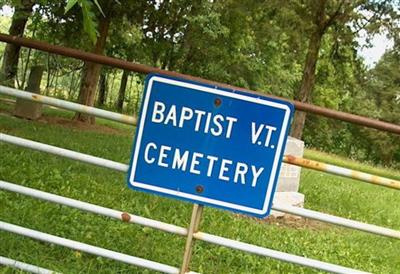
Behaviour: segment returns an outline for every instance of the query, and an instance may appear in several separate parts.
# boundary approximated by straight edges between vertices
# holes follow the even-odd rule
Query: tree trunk
[[[94,106],[97,85],[99,80],[100,71],[102,66],[99,64],[89,62],[85,62],[82,75],[80,87],[79,98],[78,100],[80,104],[83,104],[89,106]],[[92,52],[97,54],[101,54],[103,53],[110,23],[109,17],[105,17],[100,21],[99,30],[99,36]],[[80,113],[76,113],[73,120],[94,124],[95,122],[95,117],[85,114]]]
[[[112,74],[111,84],[110,91],[113,92],[114,90],[115,80],[116,76],[116,72],[114,71]]]
[[[25,63],[26,64],[22,66],[23,68],[23,69],[21,80],[21,84],[17,87],[20,89],[22,89],[23,88],[25,84],[26,78],[27,73],[30,60],[31,52],[32,49],[30,48],[28,49],[27,58]]]
[[[71,93],[70,96],[70,100],[74,101],[78,99],[77,98],[76,94],[78,93],[78,89],[80,85],[80,80],[79,75],[82,75],[82,69],[79,69],[75,72],[73,72],[74,78],[74,80]]]
[[[133,80],[134,77],[130,77],[128,87],[128,102],[131,103],[133,102],[132,86]]]
[[[124,69],[122,76],[119,90],[118,97],[116,104],[116,108],[118,112],[122,112],[124,100],[125,98],[126,89],[127,85],[127,81],[129,76],[129,71],[125,70]]]
[[[75,79],[75,73],[73,70],[71,73],[70,83],[68,91],[68,100],[73,100],[72,98],[73,90]]]
[[[57,70],[55,73],[55,81],[54,92],[53,94],[57,97],[61,97],[58,89],[59,72],[58,70]]]
[[[138,116],[140,105],[140,96],[141,92],[139,88],[138,87],[139,82],[137,82],[136,87],[136,95],[135,100],[134,113],[137,117]]]
[[[51,66],[50,63],[50,54],[48,53],[47,52],[46,69],[47,76],[46,79],[46,83],[45,94],[47,97],[49,93],[50,83]]]
[[[23,66],[23,71],[22,75],[21,84],[19,88],[23,88],[25,85],[28,68],[28,67],[30,60],[32,49],[33,48],[29,48],[28,51],[27,55],[27,59],[25,63],[25,66]],[[37,27],[37,23],[34,23],[33,28],[32,35],[32,39],[35,39],[35,35]],[[17,78],[18,80],[18,77]]]
[[[14,87],[14,80],[16,76],[18,68],[18,62],[20,50],[21,46],[16,45],[14,44],[8,43],[5,48],[3,57],[3,61],[0,74],[0,83],[7,86]],[[12,17],[11,25],[9,29],[9,34],[15,36],[23,36],[27,21],[32,12],[32,8],[35,3],[31,0],[21,0],[19,4],[15,6],[15,11]]]
[[[106,100],[107,88],[107,74],[105,70],[103,69],[100,75],[99,86],[99,90],[98,103],[97,101],[98,106],[104,106]]]
[[[48,81],[46,88],[46,96],[47,96],[51,95],[52,91],[52,88],[54,88],[54,84],[55,76],[57,72],[55,68],[54,70],[49,70]]]
[[[309,42],[307,53],[301,84],[295,99],[299,101],[307,103],[311,102],[311,96],[315,81],[316,66],[317,62],[322,39],[326,29],[324,22],[325,12],[325,1],[320,1],[316,10],[315,26],[314,30],[311,35]],[[293,121],[290,135],[295,138],[300,139],[302,138],[302,136],[306,118],[306,112],[296,111]]]

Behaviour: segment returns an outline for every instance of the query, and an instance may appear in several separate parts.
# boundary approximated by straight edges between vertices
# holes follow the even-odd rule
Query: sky
[[[381,34],[375,35],[371,41],[372,47],[366,47],[365,34],[364,32],[357,40],[359,42],[358,55],[364,59],[364,62],[368,68],[373,68],[379,60],[386,50],[393,48],[393,41],[388,39],[385,34]],[[12,16],[14,10],[9,6],[4,6],[0,11],[0,16]]]
[[[390,49],[393,48],[394,44],[393,40],[389,40],[386,36],[385,34],[378,34],[373,37],[371,41],[372,47],[370,48],[366,47],[365,35],[364,38],[362,35],[357,39],[360,45],[358,49],[358,55],[362,57],[364,59],[364,63],[370,68],[374,67],[376,63],[381,57],[385,52],[385,51]]]

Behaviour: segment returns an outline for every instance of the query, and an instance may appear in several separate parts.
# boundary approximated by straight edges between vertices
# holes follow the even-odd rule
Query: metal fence
[[[195,203],[189,228],[181,227],[128,213],[49,193],[8,182],[0,181],[0,189],[13,192],[70,207],[120,220],[124,222],[132,223],[179,235],[187,238],[181,267],[175,267],[94,246],[0,221],[0,229],[42,241],[59,245],[99,256],[110,258],[121,262],[167,273],[190,273],[189,268],[194,240],[198,240],[262,256],[276,259],[300,265],[337,273],[366,273],[354,269],[270,249],[198,231],[200,219],[202,214],[202,206]],[[126,173],[129,165],[94,156],[9,135],[0,132],[0,142],[11,144],[44,152]],[[274,210],[366,232],[391,238],[400,239],[400,231],[335,216],[307,209],[279,204],[273,204]],[[76,111],[131,125],[136,125],[136,119],[132,117],[70,102],[6,87],[0,86],[0,94],[12,96],[62,108],[67,110]],[[360,180],[366,182],[396,189],[400,189],[399,181],[323,163],[286,155],[283,160],[287,163]],[[49,270],[19,262],[8,258],[0,257],[0,263],[38,273],[50,273]]]
[[[8,223],[0,221],[0,229],[42,241],[109,258],[129,264],[167,273],[190,273],[189,268],[194,240],[198,240],[262,256],[276,259],[321,270],[339,273],[366,273],[354,269],[270,249],[198,231],[203,207],[199,205],[194,205],[190,224],[188,228],[181,227],[128,213],[49,193],[0,180],[0,189],[74,208],[126,222],[143,226],[186,237],[186,244],[181,267],[171,266],[87,244],[67,239]],[[175,76],[237,90],[244,89],[175,72],[167,71],[144,65],[64,47],[24,38],[0,34],[0,41],[19,45],[79,59],[146,74],[152,72]],[[110,169],[126,173],[129,165],[94,156],[9,135],[0,132],[0,142],[11,144],[52,154]],[[100,109],[10,88],[0,86],[0,94],[7,95],[69,110],[84,113],[114,121],[132,125],[136,125],[136,118]],[[273,204],[274,210],[366,232],[391,238],[400,239],[400,231],[339,217],[307,209],[279,204]],[[348,168],[340,167],[307,159],[287,155],[282,159],[286,163],[359,180],[364,182],[396,189],[400,189],[400,181],[382,177]],[[297,110],[304,111],[393,133],[400,134],[400,126],[356,115],[328,109],[297,101],[292,101]],[[0,257],[0,264],[6,265],[35,273],[53,273],[53,271],[8,258]]]
[[[189,75],[167,70],[119,59],[92,53],[67,47],[48,44],[48,43],[22,37],[9,35],[0,32],[0,41],[47,52],[59,55],[110,66],[113,67],[144,74],[153,73],[157,73],[168,76],[177,77],[221,87],[234,90],[247,92],[264,95],[258,92],[227,84],[213,81]],[[303,111],[338,120],[344,121],[377,129],[384,131],[400,134],[400,125],[390,123],[353,114],[334,110],[299,101],[297,101],[270,95],[270,97],[273,97],[293,103],[297,111]]]

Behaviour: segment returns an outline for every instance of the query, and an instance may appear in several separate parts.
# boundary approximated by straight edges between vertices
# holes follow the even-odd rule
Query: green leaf
[[[65,8],[65,15],[74,5],[75,7],[75,4],[79,1],[77,0],[68,0],[67,4]]]
[[[93,44],[95,44],[97,39],[97,22],[95,14],[92,11],[92,4],[90,1],[86,0],[80,0],[79,3],[82,9],[83,19],[83,24],[84,30],[89,36],[89,37]]]
[[[93,0],[93,1],[96,5],[99,10],[104,17],[106,17],[99,3],[98,4],[98,0]]]

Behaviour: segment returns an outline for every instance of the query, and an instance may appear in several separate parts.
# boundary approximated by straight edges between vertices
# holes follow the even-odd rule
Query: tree
[[[17,74],[18,66],[19,55],[21,47],[17,45],[9,43],[6,46],[3,56],[3,61],[0,74],[0,83],[9,86],[14,87],[14,81]],[[9,34],[15,36],[23,36],[28,19],[32,12],[33,5],[35,4],[34,0],[16,0],[11,3],[15,9],[14,13],[12,17],[11,25],[9,29]]]
[[[106,69],[103,67],[100,74],[99,85],[99,92],[97,104],[99,106],[104,106],[105,102],[106,102],[107,90],[107,82],[108,78]]]
[[[194,5],[187,17],[187,26],[184,30],[180,43],[176,46],[178,59],[175,63],[175,68],[186,73],[217,81],[254,89],[258,89],[263,86],[262,76],[266,66],[259,50],[257,47],[255,29],[252,29],[254,20],[252,15],[254,15],[255,8],[261,6],[255,1],[249,0],[247,1],[229,1],[211,2],[205,1],[198,5]]]
[[[363,103],[359,104],[360,111],[365,115],[374,116],[372,117],[393,123],[399,123],[400,119],[400,52],[396,52],[396,46],[394,49],[386,52],[379,61],[376,66],[369,72],[369,76],[363,86],[365,91],[361,100]],[[400,136],[396,135],[369,129],[360,129],[360,134],[364,138],[365,148],[368,152],[369,160],[376,162],[382,162],[387,165],[400,162]]]
[[[134,60],[140,63],[145,57],[145,47],[142,42],[143,38],[143,35],[140,24],[132,24],[131,20],[124,19],[118,21],[118,28],[113,28],[109,31],[111,31],[109,40],[108,45],[106,48],[107,55],[114,56],[119,58],[124,59],[130,62]],[[126,91],[127,87],[128,79],[131,74],[130,71],[124,70],[121,79],[116,102],[115,103],[115,107],[117,111],[122,112],[123,107],[126,96]]]
[[[118,112],[122,112],[125,98],[127,83],[127,82],[129,75],[129,71],[125,70],[124,70],[121,78],[120,89],[119,87],[118,97],[116,103],[116,109]]]
[[[81,79],[80,89],[78,101],[82,104],[90,106],[94,106],[95,98],[95,93],[100,74],[101,66],[100,64],[89,62],[85,62]],[[110,17],[106,17],[101,19],[99,27],[99,36],[93,49],[92,52],[98,54],[102,54],[105,46],[111,19]],[[93,116],[88,115],[80,113],[75,113],[74,120],[85,122],[89,122],[94,124],[95,120]]]
[[[398,15],[395,10],[394,4],[390,0],[384,1],[357,1],[337,0],[333,1],[321,0],[311,0],[309,4],[304,12],[305,18],[311,16],[312,20],[309,25],[311,25],[307,53],[304,65],[303,74],[300,86],[296,95],[296,99],[302,102],[310,103],[312,98],[312,92],[314,87],[317,62],[322,39],[330,27],[334,25],[343,26],[348,23],[357,23],[356,31],[363,29],[372,32],[380,31],[380,27],[385,26],[387,19]],[[306,112],[296,111],[292,126],[291,136],[301,139],[306,117]],[[363,23],[359,24],[360,20]]]
[[[97,16],[99,23],[98,32],[98,36],[95,44],[91,51],[97,54],[103,54],[105,48],[110,26],[113,23],[118,24],[121,20],[126,19],[130,20],[132,23],[136,23],[141,14],[141,10],[138,1],[127,1],[122,4],[118,2],[103,0],[105,1],[94,1],[97,5],[99,2]],[[97,86],[99,81],[100,71],[102,66],[99,64],[88,62],[85,63],[82,75],[78,102],[92,107],[95,101]],[[95,118],[81,113],[76,113],[74,120],[93,123],[95,122]],[[85,10],[82,5],[84,21],[85,23],[85,16],[92,18],[93,10]],[[86,27],[86,32],[90,32],[93,27]],[[88,1],[82,0],[78,3],[91,3]],[[86,20],[86,22],[91,22],[91,20]]]

